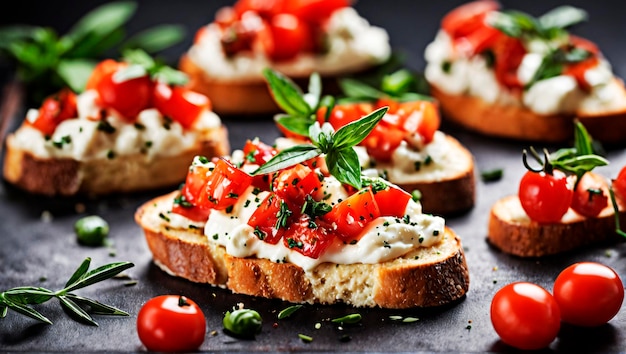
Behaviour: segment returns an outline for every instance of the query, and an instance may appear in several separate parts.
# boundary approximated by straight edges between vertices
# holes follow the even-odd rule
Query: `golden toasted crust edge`
[[[155,263],[171,274],[196,282],[205,283],[228,288],[233,292],[269,298],[275,298],[297,303],[329,303],[344,302],[359,307],[404,308],[440,306],[461,299],[469,289],[469,273],[460,238],[448,227],[444,240],[441,244],[431,248],[421,248],[399,259],[379,264],[338,265],[326,263],[320,265],[308,274],[301,268],[292,264],[278,263],[263,259],[233,257],[226,254],[223,247],[210,246],[199,230],[179,230],[171,228],[165,220],[156,225],[148,215],[155,212],[159,203],[171,203],[176,191],[149,201],[139,207],[135,215],[135,220],[143,230]],[[369,296],[372,301],[362,302],[357,296],[339,291],[335,294],[317,295],[314,282],[330,280],[337,272],[358,272],[367,278],[365,288],[372,292]],[[333,284],[325,284],[333,289]]]
[[[491,104],[484,101],[480,98],[467,95],[453,95],[445,93],[434,85],[430,85],[431,94],[440,104],[444,117],[453,122],[470,130],[489,136],[526,141],[555,142],[564,142],[572,139],[574,130],[573,124],[575,117],[584,125],[594,139],[607,144],[624,145],[626,138],[626,110],[616,111],[609,111],[604,114],[586,114],[581,112],[577,115],[539,115],[520,106]]]
[[[519,208],[519,199],[515,194],[496,201],[491,210],[488,226],[488,241],[502,251],[520,257],[539,257],[559,254],[606,241],[619,239],[615,231],[615,218],[612,205],[602,211],[598,218],[588,218],[581,216],[572,217],[566,222],[542,224],[527,219],[521,220],[512,220],[508,216],[508,211],[514,208]],[[621,223],[626,222],[626,216],[623,212],[619,214]]]
[[[101,195],[119,192],[123,193],[134,192],[173,186],[184,181],[189,166],[196,155],[213,156],[223,156],[230,152],[227,128],[223,126],[205,132],[195,147],[174,156],[158,157],[148,161],[143,154],[124,156],[120,155],[112,159],[99,159],[84,161],[79,161],[69,158],[40,158],[16,146],[13,142],[14,137],[11,133],[7,138],[3,173],[5,180],[31,193],[49,196],[70,196],[78,194]]]

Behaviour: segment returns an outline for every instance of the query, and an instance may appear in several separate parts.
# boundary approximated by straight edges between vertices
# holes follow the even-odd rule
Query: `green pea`
[[[80,219],[75,223],[74,227],[77,237],[79,243],[89,246],[100,246],[104,245],[109,232],[109,225],[104,219],[96,215],[87,216]]]
[[[225,329],[235,335],[243,337],[252,337],[261,331],[262,325],[262,319],[259,313],[253,310],[247,309],[239,309],[232,312],[226,312],[223,322]]]

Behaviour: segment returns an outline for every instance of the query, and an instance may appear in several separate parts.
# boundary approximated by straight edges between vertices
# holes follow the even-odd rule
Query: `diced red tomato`
[[[181,191],[182,196],[184,196],[185,200],[191,204],[207,210],[210,208],[204,208],[204,205],[201,201],[208,199],[206,193],[205,186],[212,172],[210,168],[204,165],[195,165],[191,166],[186,178],[184,185]]]
[[[185,206],[182,204],[175,202],[172,207],[172,212],[183,216],[191,220],[196,221],[206,221],[208,218],[211,209],[204,209],[197,206],[191,205]]]
[[[319,177],[316,172],[312,170],[308,167],[301,164],[297,164],[291,168],[279,172],[278,176],[273,180],[273,191],[287,202],[290,207],[300,207],[304,202],[307,195],[311,195],[314,199],[319,201],[321,196],[321,183]]]
[[[98,99],[99,104],[106,108],[111,108],[117,111],[128,121],[133,122],[138,114],[143,110],[149,107],[152,98],[153,84],[150,78],[147,74],[143,76],[126,80],[119,80],[120,70],[112,72],[107,72],[94,84],[99,96]]]
[[[357,240],[363,229],[367,224],[381,215],[380,210],[377,204],[373,193],[370,186],[361,190],[334,206],[331,211],[324,215],[324,219],[335,226],[335,234],[341,239],[347,242]]]
[[[441,26],[444,31],[450,35],[458,49],[469,54],[479,53],[493,44],[501,34],[500,31],[487,25],[485,19],[489,12],[500,9],[498,2],[490,0],[480,0],[467,3],[456,8],[451,11],[442,19]]]
[[[203,111],[211,109],[211,103],[208,97],[202,94],[180,86],[173,86],[162,83],[156,83],[153,95],[153,104],[164,116],[168,117],[181,124],[185,129],[189,129],[197,119]]]
[[[252,11],[257,13],[261,16],[265,18],[269,18],[284,11],[285,3],[290,0],[239,0],[235,3],[234,8],[235,12],[240,16],[244,13],[248,11]]]
[[[217,10],[215,17],[215,23],[219,25],[223,28],[230,26],[236,22],[240,18],[237,12],[234,7],[228,6],[224,6]],[[196,43],[198,38],[199,33],[197,33],[195,38],[194,43]],[[200,30],[206,31],[207,27],[203,26]]]
[[[586,70],[596,67],[599,63],[599,49],[593,42],[576,36],[570,35],[570,41],[573,47],[585,50],[591,53],[590,57],[582,61],[570,64],[565,66],[563,74],[573,76],[580,87],[586,90],[590,90],[591,88],[585,77]]]
[[[368,113],[373,111],[372,105],[369,103],[356,103],[354,104],[348,104],[335,106],[328,117],[328,121],[333,127],[336,130],[348,124],[361,118]],[[317,119],[320,124],[325,123],[326,112],[326,108],[322,107],[317,113]]]
[[[406,132],[394,126],[380,122],[360,144],[362,146],[366,147],[368,154],[378,161],[388,161],[392,158],[393,153],[399,146],[406,136]]]
[[[326,20],[337,10],[345,7],[350,6],[350,1],[346,0],[292,0],[286,2],[284,11],[291,13],[308,22],[319,24],[323,23]]]
[[[312,258],[317,258],[333,243],[334,236],[329,227],[324,221],[318,219],[314,221],[307,214],[301,214],[297,220],[287,229],[283,237],[283,242],[285,246],[306,256]]]
[[[218,159],[215,165],[215,167],[207,181],[204,192],[207,197],[198,201],[200,206],[207,208],[212,208],[218,210],[223,210],[235,204],[240,195],[244,193],[247,188],[252,184],[253,178],[249,174],[234,166],[225,159]]]
[[[617,197],[626,202],[626,166],[621,169],[616,178],[612,182],[612,187]]]
[[[311,29],[308,24],[292,14],[281,13],[272,17],[268,21],[269,25],[258,33],[258,38],[264,51],[269,58],[274,61],[287,61],[293,59],[301,52],[312,49],[313,42]]]
[[[390,185],[386,189],[374,191],[374,198],[379,210],[380,216],[402,217],[404,215],[408,201],[412,198],[410,194],[403,190],[395,186]]]
[[[495,60],[495,75],[499,83],[509,88],[520,88],[523,86],[518,77],[517,70],[526,52],[526,51],[520,39],[502,35],[495,44],[493,48]]]
[[[285,232],[292,222],[291,218],[286,218],[286,222],[285,225],[277,225],[281,211],[281,206],[284,210],[286,204],[284,200],[274,193],[271,193],[265,198],[251,216],[247,224],[251,226],[255,229],[255,234],[262,240],[269,243],[274,244],[278,243],[283,236]]]
[[[35,121],[29,124],[39,130],[45,135],[49,136],[53,134],[59,124],[66,119],[77,117],[76,94],[69,89],[64,89],[54,95],[50,96],[45,99],[42,105],[39,109],[39,113]]]
[[[248,139],[245,144],[243,149],[244,157],[244,163],[247,163],[261,165],[265,163],[278,153],[277,149],[269,145],[268,145],[257,139],[251,140]]]
[[[406,132],[411,133],[416,132],[421,135],[426,144],[432,141],[435,133],[439,128],[441,120],[439,112],[438,106],[435,102],[422,100],[423,101],[411,101],[401,103],[396,111],[399,118],[398,122],[395,124]]]

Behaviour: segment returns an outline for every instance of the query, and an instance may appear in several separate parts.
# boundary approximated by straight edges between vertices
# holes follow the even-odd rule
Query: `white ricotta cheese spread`
[[[441,29],[436,36],[435,40],[428,45],[425,51],[426,66],[425,75],[429,82],[448,94],[459,95],[465,94],[478,97],[489,103],[510,104],[519,104],[541,115],[576,113],[576,111],[597,112],[626,107],[626,103],[622,98],[622,93],[616,81],[609,62],[602,58],[597,66],[586,71],[585,78],[590,87],[590,91],[583,91],[572,76],[562,75],[537,81],[524,91],[519,99],[512,95],[497,82],[494,72],[482,56],[465,56],[455,49],[451,38]],[[532,41],[526,44],[527,53],[524,57],[517,73],[520,83],[529,83],[540,65],[547,47]]]
[[[295,59],[284,62],[273,62],[260,51],[241,53],[228,58],[224,52],[220,41],[221,35],[221,28],[215,24],[209,24],[205,32],[193,46],[188,51],[189,58],[198,66],[204,70],[208,76],[216,80],[233,81],[257,81],[264,80],[262,72],[264,68],[271,67],[291,77],[307,77],[315,71],[321,75],[335,75],[360,71],[387,60],[391,53],[388,33],[382,28],[370,25],[368,21],[360,16],[354,8],[347,7],[336,11],[332,14],[327,27],[327,51],[323,54],[300,53]]]
[[[108,115],[103,121],[98,118],[102,109],[96,105],[97,92],[87,91],[77,96],[78,117],[65,120],[58,125],[52,136],[48,137],[34,127],[24,125],[14,133],[14,141],[16,146],[41,158],[70,158],[80,161],[95,159],[111,158],[121,155],[144,154],[148,160],[161,156],[173,156],[193,147],[198,142],[200,130],[219,127],[221,122],[218,116],[213,112],[206,110],[198,117],[192,129],[186,130],[178,123],[167,119],[155,109],[147,109],[139,113],[134,123],[128,123],[112,110],[107,110]],[[32,122],[38,117],[38,109],[29,109],[25,118]]]

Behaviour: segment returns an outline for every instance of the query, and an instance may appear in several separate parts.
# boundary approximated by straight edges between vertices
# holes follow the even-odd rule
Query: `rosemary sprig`
[[[45,288],[28,286],[9,289],[0,293],[0,318],[4,318],[7,314],[9,309],[44,323],[51,324],[53,323],[42,314],[28,305],[35,305],[44,303],[53,298],[57,298],[63,307],[79,319],[91,325],[98,326],[87,310],[94,314],[105,315],[128,316],[127,312],[91,299],[76,295],[72,291],[89,286],[112,277],[125,270],[135,265],[129,262],[117,262],[104,265],[89,271],[91,259],[87,257],[77,269],[66,283],[64,288],[57,291],[53,291]]]

